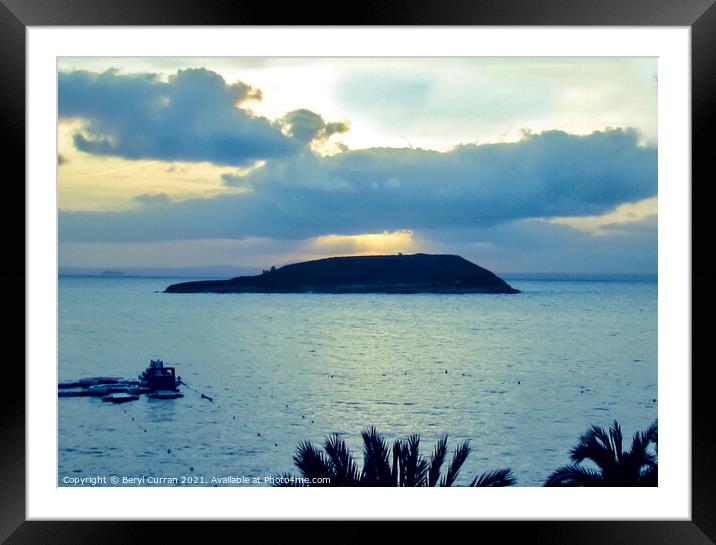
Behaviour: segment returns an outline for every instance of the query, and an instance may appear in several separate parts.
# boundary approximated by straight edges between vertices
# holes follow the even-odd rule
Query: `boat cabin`
[[[150,365],[146,371],[146,379],[151,390],[176,390],[176,382],[175,367],[165,367],[162,360],[151,360]]]

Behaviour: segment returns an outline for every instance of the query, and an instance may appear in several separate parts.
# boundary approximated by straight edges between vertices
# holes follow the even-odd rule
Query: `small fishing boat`
[[[150,360],[150,364],[139,376],[140,386],[146,381],[146,386],[153,391],[165,390],[168,391],[177,391],[177,381],[174,367],[165,367],[161,359]]]

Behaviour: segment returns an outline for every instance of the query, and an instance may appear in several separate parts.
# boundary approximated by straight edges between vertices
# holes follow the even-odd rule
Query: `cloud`
[[[602,235],[607,234],[611,230],[617,229],[621,230],[628,228],[629,224],[642,221],[647,218],[652,217],[656,218],[658,211],[658,197],[652,197],[633,203],[623,203],[607,213],[593,216],[563,217],[549,219],[553,223],[557,223],[567,225],[576,229],[582,230],[595,235]]]
[[[156,73],[121,74],[115,70],[98,73],[83,71],[60,72],[58,82],[59,112],[60,118],[80,118],[85,121],[82,130],[73,135],[74,147],[87,153],[118,156],[130,159],[157,159],[169,161],[207,161],[224,165],[247,165],[257,160],[285,156],[296,152],[302,145],[282,133],[279,127],[263,117],[253,115],[240,107],[246,101],[260,98],[261,92],[242,82],[229,84],[220,75],[205,69],[196,68],[178,71],[163,82]]]
[[[657,142],[657,87],[652,75],[657,69],[655,58],[498,58],[383,59],[379,65],[368,60],[344,71],[336,87],[336,100],[348,117],[355,120],[356,129],[350,137],[355,138],[365,124],[382,129],[383,134],[403,136],[415,145],[443,149],[457,141],[467,142],[516,140],[522,127],[538,131],[557,129],[582,134],[606,127],[637,126],[651,143]],[[348,137],[347,144],[356,147]]]
[[[647,217],[639,221],[632,222],[614,223],[609,224],[602,227],[603,230],[610,234],[614,234],[616,233],[637,235],[645,233],[655,233],[658,227],[658,218],[655,214]]]
[[[228,239],[207,239],[104,243],[100,242],[64,242],[60,244],[60,267],[99,267],[104,268],[129,267],[195,267],[225,265],[256,268],[258,272],[273,265],[280,266],[288,263],[337,255],[364,254],[368,253],[377,254],[420,251],[420,245],[414,240],[411,232],[396,232],[347,237],[332,235],[301,240],[275,239],[250,237],[242,240]]]
[[[134,201],[139,203],[146,207],[165,206],[171,203],[172,199],[165,193],[157,193],[155,194],[146,194],[136,195],[133,199]]]
[[[497,272],[653,273],[657,271],[657,225],[653,218],[630,224],[627,231],[614,231],[606,236],[593,236],[565,225],[553,224],[538,220],[520,220],[492,227],[413,233],[409,231],[351,236],[331,235],[299,240],[249,237],[245,239],[201,239],[134,242],[60,242],[60,265],[66,267],[76,266],[110,268],[133,266],[180,267],[228,265],[243,267],[255,267],[257,271],[272,266],[336,255],[427,252],[457,254]]]
[[[630,273],[655,273],[658,269],[658,231],[657,218],[653,216],[638,221],[621,224],[622,228],[614,224],[600,237],[569,226],[536,219],[525,219],[489,227],[448,230],[432,230],[419,233],[427,251],[435,253],[456,253],[492,270],[506,272],[517,272]]]
[[[246,177],[230,173],[223,173],[220,177],[222,184],[229,187],[242,188],[246,188],[250,187],[246,184]]]
[[[634,223],[622,231],[615,231],[607,236],[595,236],[566,226],[533,220],[524,220],[495,228],[483,235],[490,243],[489,247],[475,253],[485,261],[493,263],[503,271],[521,272],[525,271],[595,273],[626,272],[633,273],[655,273],[658,269],[658,232],[655,217]]]
[[[61,166],[68,163],[70,161],[64,155],[60,154],[58,154],[58,166]]]
[[[174,202],[157,210],[135,210],[124,212],[60,212],[60,235],[63,240],[164,240],[184,238],[229,238],[264,237],[300,239],[330,234],[348,235],[403,230],[439,230],[483,228],[524,219],[604,214],[623,202],[634,202],[657,194],[657,150],[639,145],[639,134],[632,130],[611,130],[580,137],[557,131],[528,135],[518,143],[460,146],[448,152],[387,148],[350,151],[323,158],[307,150],[294,156],[268,162],[243,177],[254,191]]]
[[[318,114],[306,109],[299,109],[288,113],[282,118],[281,122],[287,134],[302,143],[307,144],[316,141],[324,141],[328,139],[333,135],[347,132],[350,126],[347,121],[335,122],[328,123]]]

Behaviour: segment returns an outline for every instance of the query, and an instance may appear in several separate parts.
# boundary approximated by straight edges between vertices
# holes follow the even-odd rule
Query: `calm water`
[[[178,279],[61,277],[59,283],[59,379],[67,380],[96,375],[136,376],[154,356],[176,365],[178,374],[189,384],[183,399],[159,401],[143,398],[124,405],[107,404],[96,398],[59,398],[59,485],[65,477],[96,475],[182,477],[259,477],[294,470],[291,457],[300,440],[319,442],[330,432],[342,433],[360,459],[360,430],[372,424],[391,438],[419,431],[427,455],[442,432],[450,434],[449,448],[468,438],[474,450],[461,471],[461,485],[480,471],[511,465],[520,485],[539,486],[551,470],[568,462],[568,451],[588,424],[608,425],[616,417],[629,437],[657,417],[657,282],[510,280],[511,284],[525,293],[517,295],[472,295],[168,294],[156,293]],[[213,403],[199,397],[201,392],[213,398]]]

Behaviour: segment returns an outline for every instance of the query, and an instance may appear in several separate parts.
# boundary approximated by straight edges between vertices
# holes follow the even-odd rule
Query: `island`
[[[256,276],[242,276],[224,280],[193,281],[174,284],[167,287],[164,293],[457,293],[479,293],[514,294],[519,292],[493,273],[457,255],[435,255],[418,253],[411,255],[391,255],[334,257],[291,264],[278,268],[273,267]]]

